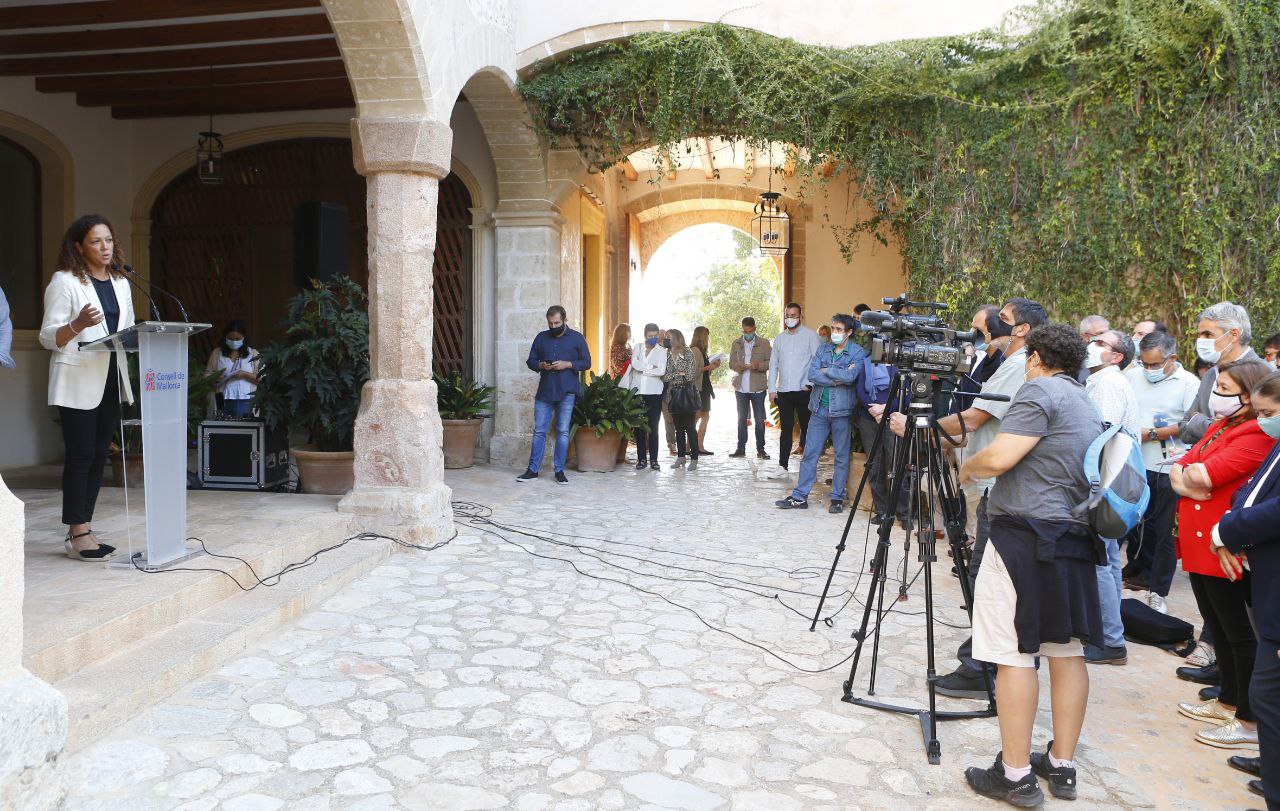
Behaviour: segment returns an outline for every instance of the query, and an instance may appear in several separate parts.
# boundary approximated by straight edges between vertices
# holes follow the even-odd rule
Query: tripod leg
[[[881,580],[881,587],[877,596],[877,619],[873,634],[872,659],[871,673],[868,684],[868,695],[874,695],[877,675],[882,623],[886,612],[883,607],[884,586],[887,580],[889,538],[893,526],[892,522],[886,521],[881,524],[881,536],[884,540],[885,547],[881,566],[877,571]],[[905,472],[912,448],[912,443],[905,440],[897,443],[898,453],[895,459],[893,472],[899,477]],[[900,590],[900,597],[906,581],[904,576]],[[902,479],[895,477],[895,482]],[[907,532],[908,541],[911,533]]]
[[[942,460],[940,456],[930,454],[930,474],[927,481],[927,493],[926,504],[929,520],[927,531],[923,528],[919,536],[921,545],[920,556],[924,567],[926,624],[926,652],[927,662],[926,675],[929,706],[927,727],[924,731],[927,756],[930,763],[936,765],[940,762],[941,750],[937,735],[936,672],[932,574],[932,565],[936,557],[936,538],[932,526],[933,511],[936,500],[935,482]],[[920,439],[929,450],[933,450],[927,435]],[[919,431],[926,432],[930,430],[923,426]]]

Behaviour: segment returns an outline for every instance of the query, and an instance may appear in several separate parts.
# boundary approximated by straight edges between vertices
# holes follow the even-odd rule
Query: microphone
[[[140,280],[167,297],[174,302],[177,306],[185,323],[190,323],[189,317],[182,303],[175,295],[153,283],[149,280],[139,274],[128,264],[123,264],[122,268],[125,272]],[[152,302],[154,307],[154,299]]]
[[[150,304],[152,314],[156,322],[163,321],[157,303],[147,290],[128,275],[123,276],[132,286],[143,294],[148,300]],[[127,264],[122,267],[130,273],[134,273]]]

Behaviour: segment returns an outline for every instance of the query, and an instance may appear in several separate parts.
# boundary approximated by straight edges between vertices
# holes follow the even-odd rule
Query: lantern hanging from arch
[[[781,195],[771,190],[761,194],[758,202],[754,208],[755,215],[752,221],[752,234],[758,243],[760,256],[781,256],[786,254],[790,246],[790,219],[785,207],[780,201]]]

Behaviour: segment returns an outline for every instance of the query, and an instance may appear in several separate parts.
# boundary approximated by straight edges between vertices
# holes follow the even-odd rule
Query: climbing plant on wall
[[[870,215],[851,223],[830,223],[846,252],[860,233],[900,244],[913,292],[950,301],[963,310],[1013,294],[1039,298],[1061,319],[1101,311],[1123,325],[1145,317],[1161,317],[1186,333],[1202,306],[1228,297],[1250,306],[1260,333],[1276,325],[1280,310],[1275,291],[1280,273],[1280,0],[1066,0],[1028,7],[1007,19],[1003,30],[847,49],[819,47],[717,24],[677,33],[643,34],[539,66],[520,87],[547,137],[576,146],[596,167],[608,166],[641,147],[714,134],[753,143],[782,142],[796,150],[798,194],[820,195],[831,180],[818,168],[834,160],[870,203]]]

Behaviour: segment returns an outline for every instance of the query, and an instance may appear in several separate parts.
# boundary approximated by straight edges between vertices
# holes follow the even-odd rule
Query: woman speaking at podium
[[[63,237],[55,272],[45,292],[40,343],[52,352],[49,380],[49,404],[58,407],[65,448],[62,522],[69,526],[64,545],[68,558],[98,563],[116,554],[114,547],[100,543],[92,528],[93,515],[110,444],[118,428],[120,402],[134,402],[123,351],[81,352],[79,343],[96,340],[135,324],[129,284],[119,268],[125,261],[109,220],[99,215],[85,215],[73,222]]]

